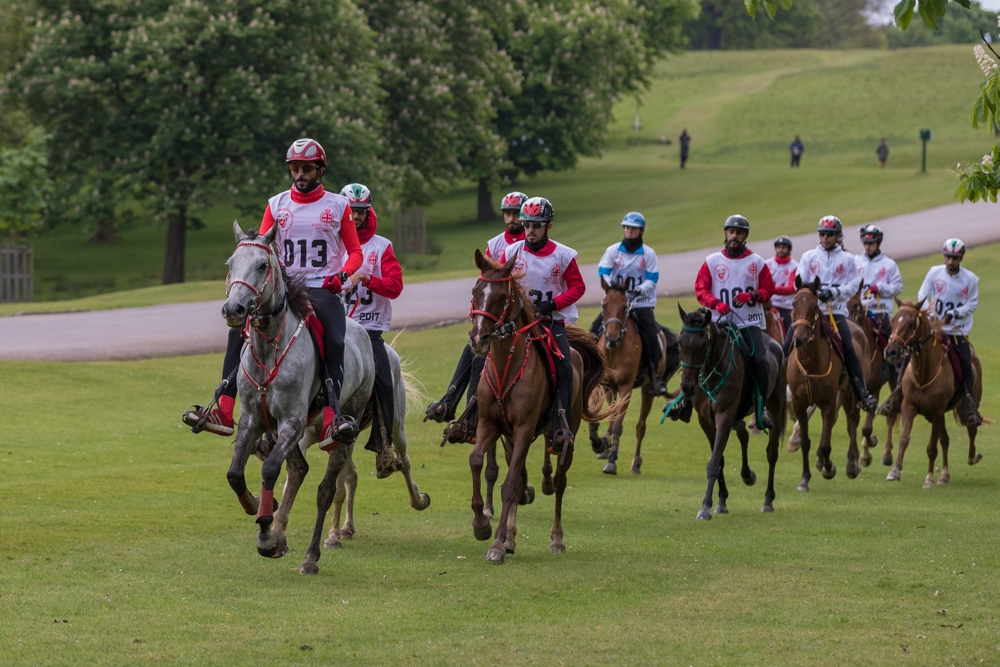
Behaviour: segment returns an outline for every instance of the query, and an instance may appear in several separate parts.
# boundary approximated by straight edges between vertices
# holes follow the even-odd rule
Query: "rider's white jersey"
[[[627,291],[639,291],[639,295],[633,302],[633,308],[651,308],[656,306],[656,292],[659,273],[656,253],[650,246],[643,244],[633,253],[628,252],[621,242],[608,247],[599,263],[598,273],[610,282],[620,278],[624,283]]]
[[[278,227],[277,242],[282,263],[289,275],[305,277],[307,287],[321,287],[325,277],[340,272],[343,268],[347,255],[340,232],[345,213],[350,216],[347,198],[339,194],[327,191],[315,201],[308,203],[299,203],[294,201],[289,189],[269,199],[268,204],[271,215]]]
[[[512,236],[506,231],[492,238],[487,242],[486,251],[486,256],[495,261],[499,261],[508,247],[519,240],[523,240],[523,234],[519,239]]]
[[[552,299],[567,290],[567,284],[564,275],[567,268],[577,257],[576,251],[560,243],[550,240],[555,246],[553,252],[543,257],[530,252],[525,247],[525,242],[521,240],[509,246],[500,259],[505,261],[516,255],[519,259],[515,262],[514,271],[525,274],[518,281],[521,286],[536,303]],[[571,304],[566,307],[552,312],[552,320],[557,321],[565,320],[573,325],[578,321],[578,311],[575,304]]]
[[[799,263],[797,273],[804,285],[813,282],[814,278],[819,277],[821,286],[830,288],[835,295],[828,303],[834,314],[847,316],[848,312],[846,304],[848,299],[857,292],[860,281],[854,255],[846,251],[838,245],[830,252],[819,246],[804,253]]]
[[[723,315],[712,309],[713,320],[717,322],[721,320],[730,321],[740,329],[755,325],[762,330],[766,328],[763,307],[761,303],[740,305],[735,302],[736,294],[752,290],[756,291],[759,287],[759,278],[766,265],[762,257],[752,252],[739,258],[730,258],[723,252],[716,252],[706,258],[705,263],[712,277],[712,295],[732,308],[732,315]]]
[[[928,272],[918,292],[918,300],[927,299],[923,307],[938,318],[944,318],[946,312],[954,310],[954,318],[951,323],[944,326],[945,334],[969,334],[973,324],[973,314],[978,306],[978,276],[961,266],[957,275],[953,276],[947,272],[946,265],[933,266]]]
[[[903,283],[901,274],[896,263],[884,253],[880,252],[875,258],[870,258],[864,253],[859,254],[855,257],[859,275],[865,287],[875,285],[878,291],[878,295],[871,295],[866,288],[862,288],[862,301],[867,310],[892,316],[894,309],[894,298],[903,292]]]
[[[798,261],[793,258],[789,257],[787,262],[783,263],[777,262],[775,256],[766,261],[776,287],[786,286],[790,281],[796,272],[798,265]],[[791,310],[794,295],[782,295],[774,294],[771,298],[771,303],[773,307],[782,309]]]
[[[355,290],[351,291],[345,303],[347,313],[367,330],[389,331],[392,315],[392,300],[376,293],[360,282]],[[368,241],[362,244],[363,262],[360,270],[374,278],[382,278],[382,259],[387,249],[391,249],[391,240],[374,234]]]

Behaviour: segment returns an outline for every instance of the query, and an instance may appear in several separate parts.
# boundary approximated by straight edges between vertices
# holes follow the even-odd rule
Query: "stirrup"
[[[343,445],[352,445],[360,432],[356,421],[353,417],[346,415],[341,415],[336,417],[330,427],[326,429],[323,440],[318,445],[321,450],[329,452]]]
[[[222,415],[218,408],[199,404],[194,404],[182,414],[182,422],[191,428],[192,433],[198,434],[203,431],[224,436],[231,436],[234,432],[234,424],[225,424]]]
[[[885,416],[894,416],[898,415],[901,409],[902,397],[901,380],[900,380],[887,399],[885,403],[881,404],[878,409],[878,414]]]
[[[549,449],[551,454],[559,454],[565,449],[572,451],[574,447],[575,439],[566,417],[566,411],[561,408],[557,410],[557,418],[561,425],[557,427],[553,423],[553,431],[551,447]]]
[[[962,412],[965,423],[964,426],[981,426],[983,422],[983,418],[979,411],[971,394],[967,390],[962,399]]]
[[[681,421],[685,423],[689,423],[693,412],[693,405],[690,399],[685,397],[678,403],[665,405],[663,410],[666,416],[673,421]]]
[[[457,444],[462,443],[475,444],[478,421],[478,408],[477,399],[474,395],[468,402],[464,411],[461,416],[448,422],[443,432],[443,438],[439,446],[443,447],[447,443]]]
[[[394,447],[390,446],[377,453],[376,458],[376,475],[377,479],[383,479],[388,477],[395,472],[403,470],[403,463],[402,459]]]
[[[770,413],[766,408],[761,408],[761,415],[760,422],[757,426],[762,429],[770,429],[774,427],[774,422],[772,417]]]
[[[449,412],[453,412],[454,408],[449,403],[453,396],[456,390],[456,385],[450,385],[442,398],[438,401],[434,401],[426,408],[425,413],[424,422],[431,420],[440,423],[446,420]]]

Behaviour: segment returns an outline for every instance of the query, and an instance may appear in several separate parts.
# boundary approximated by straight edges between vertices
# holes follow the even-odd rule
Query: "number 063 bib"
[[[741,306],[736,304],[735,297],[739,293],[758,289],[759,277],[766,263],[758,254],[751,254],[738,259],[729,258],[720,251],[706,257],[706,263],[712,277],[712,295],[732,308],[735,315],[733,321],[739,329],[751,325],[764,329],[764,311],[761,304],[746,304]],[[713,310],[713,320],[717,321],[724,316]]]

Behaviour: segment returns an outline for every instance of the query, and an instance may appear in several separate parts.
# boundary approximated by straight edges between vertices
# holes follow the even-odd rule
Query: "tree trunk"
[[[163,275],[163,284],[172,284],[184,282],[185,274],[185,252],[187,219],[186,214],[186,208],[182,207],[174,218],[169,221],[167,232],[165,261]]]
[[[497,220],[498,216],[493,206],[492,195],[489,188],[489,182],[487,178],[480,178],[478,186],[478,211],[477,220],[481,222],[487,222]]]

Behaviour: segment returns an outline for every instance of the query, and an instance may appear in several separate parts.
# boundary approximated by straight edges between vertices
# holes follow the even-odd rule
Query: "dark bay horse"
[[[867,388],[870,394],[878,398],[883,386],[888,382],[891,391],[895,386],[895,374],[884,358],[883,350],[878,344],[877,334],[861,298],[865,286],[862,284],[858,292],[847,301],[849,315],[862,329],[869,346],[869,373],[867,377]],[[872,460],[871,449],[878,446],[878,439],[873,433],[874,412],[867,412],[862,430],[862,449],[860,462],[863,467],[869,466]],[[886,416],[887,434],[881,462],[887,466],[892,465],[892,433],[897,419],[896,415]]]
[[[481,480],[484,457],[502,435],[508,470],[501,492],[502,508],[493,543],[486,553],[486,560],[502,564],[507,553],[514,554],[517,507],[527,488],[525,463],[529,448],[549,419],[554,393],[545,359],[533,341],[547,335],[536,321],[531,301],[522,290],[513,271],[516,256],[502,265],[484,257],[478,249],[474,259],[481,273],[472,293],[470,344],[476,353],[487,355],[487,362],[477,392],[479,412],[475,446],[471,455],[473,528],[476,539],[487,540],[491,535],[490,518],[484,514]],[[600,410],[591,406],[590,398],[603,402],[605,366],[603,355],[588,333],[569,325],[566,329],[572,351],[573,389],[568,421],[573,434],[577,432],[581,420],[598,421],[607,418],[616,405]],[[561,515],[567,472],[573,462],[573,447],[568,445],[560,452],[553,477],[551,440],[547,434],[543,469],[543,493],[556,495],[550,549],[553,554],[565,553]]]
[[[678,338],[682,365],[681,388],[685,397],[692,402],[712,452],[707,468],[708,487],[697,519],[711,519],[714,485],[719,482],[719,502],[714,512],[718,514],[728,513],[726,502],[729,495],[724,476],[724,452],[731,430],[736,430],[742,451],[741,478],[749,487],[756,482],[756,474],[749,468],[748,457],[749,434],[742,418],[755,413],[753,379],[743,355],[736,350],[740,334],[728,326],[717,326],[712,320],[712,313],[705,307],[688,314],[678,305],[683,324]],[[786,421],[786,392],[781,345],[765,334],[761,336],[768,348],[769,386],[764,390],[766,407],[772,414],[775,426],[769,431],[767,457],[769,467],[768,481],[762,512],[772,512],[775,497],[774,475],[778,454],[778,446]]]
[[[629,316],[630,307],[626,292],[626,285],[620,279],[609,285],[602,275],[601,284],[605,294],[602,304],[604,330],[597,343],[604,349],[608,371],[607,384],[611,392],[610,400],[619,397],[617,412],[611,416],[607,433],[602,437],[598,437],[599,423],[590,423],[589,434],[592,447],[598,453],[606,451],[608,461],[602,472],[609,474],[617,474],[617,461],[623,421],[629,407],[638,376],[643,369],[643,345],[635,323]],[[641,393],[640,411],[636,427],[636,450],[631,466],[631,474],[641,474],[641,446],[646,430],[646,423],[654,398],[651,390],[652,384],[647,372],[639,386]],[[657,370],[665,385],[679,367],[679,354],[674,336],[667,337],[662,331],[658,335],[662,353]],[[666,396],[671,400],[677,393]]]
[[[796,277],[797,291],[793,298],[792,326],[794,345],[787,364],[787,378],[792,397],[792,407],[800,427],[803,474],[798,490],[807,492],[811,475],[808,459],[811,443],[808,432],[808,408],[814,404],[821,413],[823,422],[815,466],[827,480],[835,477],[837,470],[830,457],[832,451],[831,436],[840,405],[844,408],[850,442],[848,451],[847,476],[853,480],[860,472],[859,452],[857,444],[857,430],[860,419],[860,411],[851,388],[844,364],[822,322],[821,304],[817,295],[820,285],[818,277],[811,284],[805,285]],[[869,353],[866,339],[860,326],[848,318],[854,346],[865,376],[869,374]]]
[[[899,481],[905,452],[910,440],[913,423],[917,415],[923,415],[932,425],[930,440],[927,446],[928,469],[923,488],[928,489],[934,486],[934,467],[937,455],[937,443],[941,443],[943,462],[938,484],[945,484],[951,479],[948,458],[950,439],[946,428],[945,415],[960,396],[954,371],[941,338],[941,321],[931,320],[923,310],[924,300],[915,303],[896,300],[898,309],[892,321],[892,332],[885,356],[892,362],[898,361],[905,350],[910,354],[909,362],[901,379],[903,396],[901,412],[902,428],[896,461],[887,478],[891,481]],[[974,422],[966,425],[969,437],[968,465],[974,465],[982,459],[975,446],[978,427]],[[971,362],[975,375],[973,397],[978,407],[982,394],[982,370],[980,361],[973,350]],[[961,410],[955,409],[955,419],[962,423]]]

